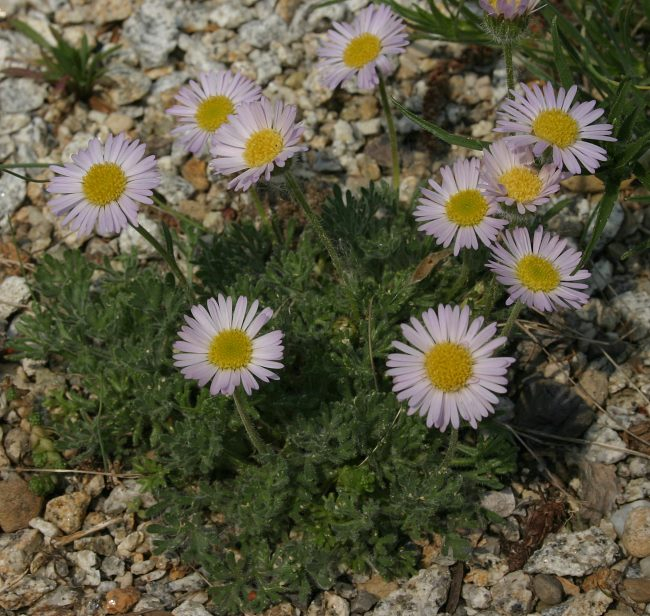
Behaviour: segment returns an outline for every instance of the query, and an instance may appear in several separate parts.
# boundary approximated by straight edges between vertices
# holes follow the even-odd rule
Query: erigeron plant
[[[389,576],[409,574],[419,562],[411,541],[424,542],[433,531],[444,534],[446,550],[461,558],[468,547],[461,530],[483,521],[475,496],[482,486],[499,487],[499,477],[514,469],[514,448],[500,422],[489,422],[517,364],[503,349],[524,306],[545,310],[577,309],[588,300],[582,254],[543,229],[536,216],[569,174],[597,170],[606,159],[606,150],[592,141],[613,141],[612,125],[594,123],[604,114],[594,101],[576,103],[577,87],[515,85],[509,68],[509,98],[499,106],[496,132],[506,134],[478,156],[441,168],[442,183],[431,178],[411,213],[398,203],[399,164],[396,135],[384,79],[392,70],[391,57],[403,52],[408,42],[403,22],[387,6],[369,6],[350,24],[338,24],[324,36],[319,69],[330,88],[353,76],[363,88],[379,87],[393,152],[393,185],[370,186],[357,197],[336,188],[319,215],[302,191],[294,157],[305,149],[295,107],[264,98],[255,83],[229,71],[202,74],[179,92],[170,113],[180,119],[174,133],[190,153],[211,155],[210,170],[233,177],[228,188],[253,192],[263,223],[259,229],[245,223],[230,226],[222,236],[199,239],[188,225],[180,226],[197,249],[192,256],[199,270],[185,275],[174,259],[174,240],[181,248],[187,240],[166,230],[163,244],[137,224],[138,203],[158,205],[152,193],[160,180],[153,155],[145,158],[145,145],[121,135],[95,140],[63,165],[52,165],[50,208],[81,235],[135,227],[163,257],[173,277],[126,257],[118,268],[107,261],[99,268],[72,251],[60,262],[47,257],[36,274],[34,314],[20,320],[22,354],[44,359],[56,354],[70,371],[82,375],[84,391],[57,393],[50,402],[61,445],[108,463],[118,458],[144,473],[143,482],[158,495],[159,504],[151,510],[161,550],[175,550],[204,571],[221,612],[260,609],[290,593],[306,599],[314,588],[327,588],[342,571],[376,571]],[[281,178],[310,223],[299,235],[291,224],[277,236],[255,191],[256,183]],[[512,63],[513,27],[521,38],[534,2],[499,0],[480,4],[500,31],[507,65]],[[484,144],[448,134],[407,112],[416,122],[447,140],[482,149]]]

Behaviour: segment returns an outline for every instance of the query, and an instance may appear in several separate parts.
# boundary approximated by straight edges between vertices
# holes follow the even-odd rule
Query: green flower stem
[[[270,229],[272,228],[271,221],[266,210],[263,205],[260,197],[257,191],[255,186],[251,186],[249,190],[250,190],[251,197],[254,205],[260,217],[266,226],[267,225]]]
[[[449,441],[447,449],[445,453],[442,461],[440,467],[441,472],[446,472],[452,462],[456,447],[458,443],[458,429],[454,428],[451,428]]]
[[[201,232],[208,233],[208,229],[199,222],[184,214],[175,210],[167,204],[154,193],[151,198],[157,208],[175,218],[179,220],[183,221],[201,231]]]
[[[396,192],[399,191],[400,181],[400,167],[398,149],[397,136],[394,121],[389,103],[384,79],[380,70],[377,71],[379,82],[379,91],[381,103],[384,111],[390,141],[391,149],[393,173],[393,187]]]
[[[246,409],[246,404],[240,392],[240,388],[235,388],[233,395],[236,408],[251,444],[252,444],[259,454],[263,454],[267,452],[267,447],[260,437],[249,416]]]
[[[450,301],[456,301],[456,295],[466,287],[470,279],[471,265],[471,255],[470,250],[466,249],[462,251],[461,264],[461,268],[458,276],[455,281],[449,294]]]
[[[524,306],[523,302],[517,301],[511,309],[510,313],[501,333],[502,336],[508,337],[520,313]]]
[[[4,169],[0,169],[0,173],[4,173],[3,172],[18,178],[27,182],[46,183],[50,182],[50,180],[41,180],[37,179],[17,173],[17,172],[6,169],[2,168]]]
[[[495,303],[499,296],[500,287],[500,283],[497,281],[496,276],[492,275],[490,281],[486,286],[483,296],[485,301],[482,311],[482,316],[487,319],[490,318]]]
[[[140,225],[136,226],[129,222],[130,226],[144,238],[148,242],[152,245],[152,246],[165,261],[168,265],[176,277],[179,283],[183,285],[186,289],[190,298],[193,299],[194,295],[191,284],[183,274],[175,260],[174,256],[167,251],[144,227]]]
[[[298,183],[291,171],[287,169],[284,174],[290,191],[295,200],[302,208],[310,224],[313,226],[323,245],[327,251],[334,266],[342,280],[346,280],[345,271],[342,261],[331,239],[325,230],[318,216],[314,213]]]
[[[511,97],[510,91],[514,90],[515,84],[514,74],[513,57],[513,50],[511,42],[503,42],[503,50],[506,70],[508,93],[508,97]]]

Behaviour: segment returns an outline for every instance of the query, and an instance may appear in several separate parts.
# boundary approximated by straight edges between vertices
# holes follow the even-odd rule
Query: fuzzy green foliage
[[[118,50],[120,46],[116,46],[100,51],[91,50],[85,33],[79,47],[75,47],[66,41],[58,30],[50,26],[50,31],[57,44],[52,45],[39,33],[26,23],[19,20],[12,20],[11,24],[13,28],[27,37],[41,49],[41,57],[37,62],[43,68],[39,71],[32,71],[12,68],[5,71],[11,74],[30,76],[55,84],[58,88],[64,88],[83,101],[88,100],[93,93],[95,87],[107,71],[105,64],[107,58]]]
[[[139,270],[131,259],[118,268],[91,265],[76,253],[67,253],[63,261],[46,258],[36,275],[37,305],[32,316],[21,319],[22,351],[38,358],[57,355],[71,373],[81,377],[79,390],[59,395],[51,416],[60,427],[62,444],[80,449],[80,454],[121,458],[145,475],[144,484],[156,493],[159,504],[149,510],[160,551],[180,552],[185,560],[202,567],[217,605],[224,614],[258,610],[288,594],[305,600],[315,588],[327,588],[342,571],[377,571],[388,577],[411,574],[418,562],[416,541],[435,531],[446,536],[447,548],[463,555],[463,530],[483,523],[477,497],[480,487],[500,487],[499,478],[514,470],[515,448],[498,422],[486,420],[478,431],[463,433],[455,453],[445,460],[450,435],[427,429],[420,417],[409,417],[393,395],[385,370],[386,356],[402,322],[447,298],[460,276],[459,266],[449,258],[418,283],[412,281],[417,265],[434,250],[431,240],[417,233],[412,213],[398,204],[389,188],[374,186],[355,197],[336,192],[323,208],[323,223],[336,240],[349,270],[349,286],[343,286],[309,228],[299,235],[291,224],[282,245],[272,243],[270,233],[247,224],[230,226],[224,234],[203,243],[197,258],[203,298],[219,293],[249,296],[276,310],[271,326],[285,331],[285,367],[277,381],[265,385],[249,399],[249,414],[271,451],[256,456],[229,397],[213,395],[182,378],[171,364],[172,345],[187,308],[182,290],[152,269]],[[469,284],[457,292],[455,299],[481,297]]]

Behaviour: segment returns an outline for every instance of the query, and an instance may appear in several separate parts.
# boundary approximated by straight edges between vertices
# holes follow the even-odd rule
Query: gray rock
[[[30,115],[23,113],[3,113],[0,117],[0,135],[5,135],[14,133],[29,124],[30,120]]]
[[[110,78],[114,85],[110,91],[110,95],[113,102],[118,107],[130,104],[145,97],[151,88],[151,79],[141,71],[132,68],[123,64],[113,64],[110,70]]]
[[[4,161],[15,151],[15,146],[12,137],[8,135],[0,135],[0,161]]]
[[[556,535],[551,535],[542,548],[536,551],[530,558],[523,569],[528,573],[543,573],[564,576],[582,576],[590,574],[598,568],[613,564],[618,554],[618,546],[600,528],[593,527],[583,531]]]
[[[131,14],[133,9],[131,0],[105,0],[93,6],[93,11],[92,16],[96,25],[102,25],[108,23],[122,21],[128,18]]]
[[[143,575],[149,573],[155,569],[155,563],[150,560],[146,560],[139,562],[134,563],[129,570],[135,575]]]
[[[37,109],[43,104],[46,95],[47,87],[31,79],[25,78],[14,79],[10,78],[0,82],[0,108],[5,113],[23,113]]]
[[[492,595],[489,589],[471,584],[464,584],[462,588],[461,595],[469,608],[476,609],[485,609],[489,607],[492,602]]]
[[[101,566],[101,571],[108,577],[112,578],[120,576],[125,573],[125,564],[123,560],[117,556],[111,555],[104,558]]]
[[[584,438],[591,443],[584,448],[584,457],[588,460],[592,462],[607,464],[614,464],[626,458],[627,456],[625,443],[618,435],[616,431],[608,427],[595,424],[585,433]]]
[[[137,231],[133,227],[129,226],[119,234],[118,243],[121,254],[128,254],[135,251],[139,257],[143,258],[152,257],[158,254],[155,248]],[[160,242],[162,239],[161,233],[157,223],[147,218],[145,214],[139,212],[138,217],[139,225],[147,231]]]
[[[253,15],[253,11],[242,4],[238,2],[235,3],[229,2],[220,5],[211,12],[208,19],[222,28],[229,29],[235,29],[252,19]]]
[[[194,601],[188,600],[183,603],[171,612],[175,616],[212,616],[210,612],[209,613],[205,607],[199,603]]]
[[[647,336],[650,331],[650,294],[645,291],[632,290],[621,294],[615,297],[612,301],[612,306],[618,313],[623,320],[633,329],[629,336],[632,341],[638,341]]]
[[[250,21],[241,26],[239,30],[239,36],[240,40],[246,41],[254,47],[260,49],[267,48],[272,41],[280,41],[287,42],[287,25],[279,15],[274,14],[263,20],[258,20]]]
[[[533,604],[533,594],[530,588],[531,581],[530,577],[521,571],[515,571],[508,574],[494,585],[491,590],[492,598],[492,606],[497,612],[506,616],[526,616],[529,614]]]
[[[66,607],[75,605],[79,599],[79,592],[66,585],[60,585],[53,591],[43,596],[31,609],[32,613],[38,614],[52,608]]]
[[[440,565],[434,565],[427,569],[423,569],[402,587],[396,590],[378,604],[371,613],[374,616],[394,616],[398,614],[402,616],[431,616],[439,613],[439,609],[447,599],[451,578],[448,568]]]
[[[169,172],[161,167],[161,183],[157,190],[170,204],[178,204],[183,200],[188,199],[194,194],[195,189],[191,183],[176,173]]]
[[[163,0],[144,0],[136,12],[129,17],[124,24],[123,34],[131,43],[137,53],[142,67],[146,69],[165,65],[170,52],[176,47],[179,34],[176,20],[175,11],[168,7],[168,3]]]
[[[9,610],[16,610],[30,606],[47,593],[53,590],[57,585],[55,581],[40,576],[28,575],[21,579],[19,584],[11,586],[0,595],[0,607]]]
[[[125,480],[122,484],[114,488],[104,502],[102,506],[102,511],[107,514],[112,516],[124,512],[132,505],[136,504],[143,507],[149,507],[156,503],[150,493],[144,492],[141,486],[134,480]]]
[[[538,599],[543,603],[547,605],[555,605],[560,603],[563,598],[563,588],[561,584],[554,575],[540,574],[533,578],[533,589]]]
[[[74,552],[69,554],[69,558],[81,569],[85,572],[90,572],[94,570],[97,564],[97,557],[95,553],[89,550],[81,550],[80,552]]]
[[[8,217],[20,206],[24,199],[26,194],[26,183],[21,179],[11,175],[4,173],[0,175],[0,230],[8,230]],[[1,305],[0,310],[6,310]]]
[[[514,512],[516,504],[515,498],[511,488],[506,488],[500,491],[492,491],[485,494],[481,499],[481,506],[486,509],[493,512],[502,517],[505,518],[509,516]]]
[[[126,536],[119,544],[117,548],[118,555],[127,556],[131,554],[144,540],[144,534],[139,531],[135,531]]]
[[[60,529],[55,525],[39,517],[35,517],[29,521],[29,526],[39,531],[46,537],[51,538],[60,535],[61,533]]]
[[[591,277],[586,282],[589,286],[587,293],[591,294],[597,291],[601,291],[607,287],[612,281],[614,271],[612,263],[608,260],[603,258],[595,262],[591,268]]]
[[[595,589],[582,594],[577,595],[566,602],[543,611],[541,616],[600,616],[606,612],[608,606],[612,603],[612,599],[606,595],[599,589]]]
[[[206,586],[206,583],[203,577],[197,572],[168,583],[167,587],[170,592],[188,592],[200,590]]]
[[[33,555],[37,552],[41,545],[43,540],[42,536],[36,529],[26,529],[26,530],[13,534],[0,535],[0,576],[6,577],[12,575],[17,575],[23,573],[29,566]]]
[[[602,234],[596,244],[594,249],[597,253],[600,251],[615,238],[621,228],[625,218],[625,214],[622,206],[620,202],[616,202],[610,214]],[[591,234],[596,223],[596,217],[592,217],[591,223],[588,228],[587,234]],[[591,210],[591,205],[587,205],[590,212]]]
[[[363,614],[369,611],[375,606],[379,599],[377,596],[364,590],[360,590],[357,594],[351,601],[350,609],[352,614]]]
[[[30,446],[29,435],[20,428],[14,428],[8,431],[4,439],[4,447],[6,454],[12,462],[16,464],[20,463],[21,459],[30,451]],[[0,297],[7,298],[6,301],[10,301],[16,295],[10,295],[11,291],[5,295],[5,287],[10,285],[0,284]],[[3,282],[10,280],[18,277],[10,277]],[[24,282],[23,278],[19,280]],[[1,301],[0,306],[2,306]]]

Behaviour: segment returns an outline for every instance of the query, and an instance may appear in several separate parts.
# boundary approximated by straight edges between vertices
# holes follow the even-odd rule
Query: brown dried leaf
[[[91,109],[105,113],[112,113],[115,109],[111,104],[102,98],[98,96],[91,96],[88,102]]]
[[[627,447],[632,450],[637,451],[646,455],[650,455],[650,420],[645,420],[645,421],[630,427],[629,430],[634,436],[630,435],[625,431],[622,435]]]
[[[427,255],[417,266],[411,278],[411,282],[415,284],[423,280],[428,277],[432,270],[452,253],[452,249],[448,248]]]

